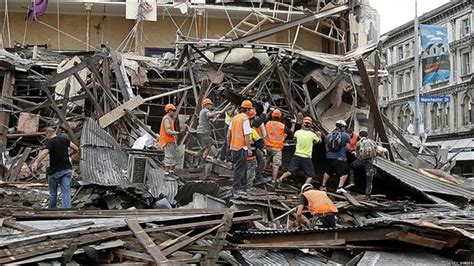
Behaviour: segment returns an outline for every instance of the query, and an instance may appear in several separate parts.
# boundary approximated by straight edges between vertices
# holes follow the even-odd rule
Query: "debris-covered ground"
[[[446,164],[435,154],[418,154],[379,110],[372,85],[379,76],[387,74],[378,61],[377,43],[372,43],[341,55],[298,50],[280,46],[251,43],[273,30],[268,28],[235,40],[177,41],[177,54],[156,58],[120,53],[104,45],[93,52],[62,53],[48,50],[36,50],[34,59],[28,50],[17,48],[0,51],[3,81],[0,117],[0,143],[2,154],[0,193],[1,213],[0,264],[52,263],[56,262],[86,264],[140,262],[146,264],[275,264],[280,265],[355,264],[437,264],[473,260],[474,232],[472,205],[473,190],[467,181],[444,172]],[[339,211],[336,228],[321,228],[316,224],[311,228],[296,227],[295,208],[300,202],[299,190],[305,179],[295,175],[279,186],[270,183],[257,186],[245,195],[232,195],[232,164],[216,160],[226,134],[223,116],[214,123],[212,138],[215,144],[205,164],[198,165],[199,142],[196,136],[197,117],[203,98],[211,98],[219,110],[247,99],[251,99],[260,115],[265,102],[282,111],[285,123],[300,128],[303,116],[311,116],[322,135],[332,130],[335,122],[340,119],[351,121],[353,129],[371,117],[376,138],[390,151],[389,160],[378,158],[374,163],[376,170],[373,196],[369,199],[364,198],[364,178],[357,178],[352,193],[336,194],[332,178],[328,190]],[[44,128],[53,126],[80,147],[80,154],[73,157],[73,209],[46,209],[49,193],[44,171],[35,173],[29,167],[45,144]],[[175,175],[166,173],[163,167],[163,152],[154,147],[166,103],[176,104],[180,163]],[[285,144],[283,170],[287,169],[295,144],[289,139]],[[314,13],[330,16],[342,11],[329,10]],[[322,173],[314,182],[321,184]]]

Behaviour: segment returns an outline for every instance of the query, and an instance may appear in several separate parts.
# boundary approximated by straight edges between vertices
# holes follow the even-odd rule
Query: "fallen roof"
[[[101,128],[96,121],[89,119],[85,124],[82,131],[81,142],[81,161],[80,168],[82,180],[84,185],[93,184],[108,186],[116,186],[127,187],[132,183],[126,178],[127,168],[127,154],[121,150],[115,139]]]
[[[434,179],[419,172],[415,170],[387,160],[380,158],[375,160],[374,164],[376,167],[407,185],[426,193],[431,193],[442,196],[453,196],[463,198],[469,202],[473,197],[473,192],[466,189],[459,185],[449,183]]]

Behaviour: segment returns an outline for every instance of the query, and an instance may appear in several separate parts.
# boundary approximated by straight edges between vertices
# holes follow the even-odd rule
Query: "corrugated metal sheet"
[[[126,187],[130,185],[130,183],[127,177],[127,155],[120,147],[116,140],[101,128],[96,121],[89,119],[85,124],[82,131],[81,140],[81,161],[80,168],[82,180],[85,184],[94,184],[106,186],[119,186]]]
[[[468,190],[461,186],[452,184],[431,178],[415,170],[398,164],[381,158],[378,158],[374,163],[375,166],[384,172],[396,178],[402,182],[416,189],[426,193],[430,193],[441,194],[449,196],[455,196],[464,198],[469,201],[473,198],[473,192]]]
[[[170,203],[174,204],[175,200],[174,199],[178,191],[178,181],[174,178],[169,176],[165,176],[165,173],[163,169],[157,169],[149,168],[147,172],[146,184],[149,186],[150,193],[155,197],[159,197],[161,193],[167,198]]]
[[[261,250],[254,250],[250,251],[243,251],[242,255],[245,259],[250,265],[326,265],[316,256],[304,253],[299,251],[297,252],[290,252],[278,251],[280,252]]]
[[[236,233],[237,235],[246,236],[273,235],[278,235],[301,234],[305,234],[323,232],[351,231],[359,230],[364,229],[370,229],[378,225],[387,225],[391,221],[378,221],[376,222],[359,226],[340,226],[332,228],[317,228],[319,227],[313,228],[294,229],[274,230],[259,230],[237,231]]]

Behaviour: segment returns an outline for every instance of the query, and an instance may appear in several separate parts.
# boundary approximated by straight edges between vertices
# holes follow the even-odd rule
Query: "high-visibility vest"
[[[255,128],[255,129],[260,137],[264,136],[263,135],[262,129],[260,125],[259,127]]]
[[[256,140],[259,140],[261,135],[259,134],[257,129],[256,128],[252,128],[252,132],[250,136],[250,150],[252,150],[252,156],[247,156],[247,160],[249,161],[256,160],[256,148],[253,147]]]
[[[332,201],[329,198],[326,193],[327,192],[316,190],[310,190],[303,193],[304,197],[308,200],[308,204],[307,208],[313,216],[332,213],[337,213],[338,211],[336,207]]]
[[[273,147],[282,150],[284,145],[285,133],[285,125],[282,123],[278,121],[270,121],[265,124],[266,132],[265,145],[268,147]]]
[[[358,139],[359,135],[354,132],[353,131],[352,136],[348,144],[347,145],[349,151],[354,151],[356,149],[357,141],[358,143]]]
[[[171,143],[175,143],[176,141],[176,137],[173,135],[168,135],[166,131],[164,121],[165,123],[165,119],[168,119],[170,123],[170,127],[173,131],[175,130],[174,125],[174,120],[168,116],[166,116],[168,115],[164,116],[161,123],[159,141],[159,145],[162,149],[166,144]]]
[[[242,149],[242,148],[246,146],[245,139],[245,137],[243,127],[245,121],[248,120],[248,116],[244,113],[240,113],[233,118],[230,129],[231,131],[230,150],[233,151],[238,151]]]

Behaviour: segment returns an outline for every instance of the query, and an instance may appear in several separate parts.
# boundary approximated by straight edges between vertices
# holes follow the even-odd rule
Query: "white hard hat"
[[[301,193],[303,193],[309,190],[314,188],[313,185],[306,183],[301,187]]]
[[[340,120],[336,121],[336,126],[339,125],[346,127],[347,125],[345,121],[343,120]]]

